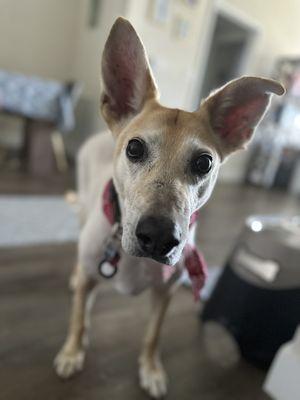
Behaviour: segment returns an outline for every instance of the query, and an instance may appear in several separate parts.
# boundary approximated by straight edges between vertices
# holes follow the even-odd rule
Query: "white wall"
[[[77,29],[79,14],[79,5],[81,0],[0,0],[0,68],[21,72],[28,74],[36,74],[46,78],[51,78],[65,80],[71,78],[72,65],[75,56]]]
[[[228,3],[240,10],[259,23],[262,29],[261,35],[256,54],[256,62],[254,66],[255,70],[261,73],[268,73],[272,72],[273,62],[279,56],[294,56],[299,57],[300,19],[300,4],[299,0],[286,0],[282,1],[266,0],[253,0],[249,1],[241,0],[227,0]]]

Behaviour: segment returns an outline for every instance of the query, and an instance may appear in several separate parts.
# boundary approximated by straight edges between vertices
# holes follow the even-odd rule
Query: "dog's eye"
[[[129,159],[134,162],[142,160],[144,158],[146,151],[145,147],[145,143],[140,139],[139,139],[136,138],[129,141],[126,150],[126,154]]]
[[[197,175],[202,175],[206,174],[211,170],[212,166],[212,156],[206,153],[203,153],[193,158],[191,168],[193,173]]]

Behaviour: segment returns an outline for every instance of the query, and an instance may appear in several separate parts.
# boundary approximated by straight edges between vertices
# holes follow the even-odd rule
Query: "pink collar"
[[[200,291],[204,285],[207,273],[207,266],[203,256],[196,247],[187,243],[183,251],[184,259],[184,265],[188,272],[190,277],[195,300],[198,300],[200,296]],[[120,215],[120,210],[117,196],[112,179],[105,186],[102,198],[102,209],[109,223],[112,225],[119,221]],[[195,211],[192,215],[190,221],[190,228],[196,223],[199,212]],[[164,268],[165,272],[170,275],[175,271],[174,267],[166,266]]]

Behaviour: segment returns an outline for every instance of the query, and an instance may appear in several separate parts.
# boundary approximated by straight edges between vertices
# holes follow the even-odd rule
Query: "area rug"
[[[62,196],[10,196],[2,195],[0,198],[0,247],[25,246],[43,244],[51,244],[76,241],[78,237],[79,231],[78,219],[76,214],[69,204],[67,204]]]

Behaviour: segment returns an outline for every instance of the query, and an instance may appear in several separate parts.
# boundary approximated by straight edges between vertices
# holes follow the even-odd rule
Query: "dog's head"
[[[213,189],[221,162],[232,152],[245,147],[268,106],[271,92],[282,96],[284,88],[275,81],[253,77],[245,77],[232,81],[215,92],[202,102],[198,111],[191,112],[163,107],[158,103],[158,92],[152,75],[144,48],[132,25],[125,19],[119,17],[113,26],[104,50],[102,64],[103,92],[101,102],[102,113],[116,140],[114,160],[114,182],[120,199],[123,229],[122,244],[125,251],[131,255],[149,257],[159,262],[174,265],[179,259],[186,242],[191,215],[207,201]]]

